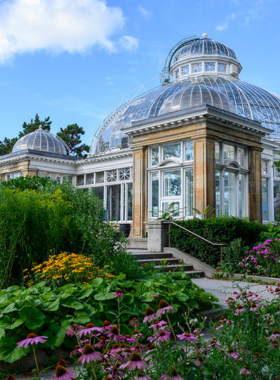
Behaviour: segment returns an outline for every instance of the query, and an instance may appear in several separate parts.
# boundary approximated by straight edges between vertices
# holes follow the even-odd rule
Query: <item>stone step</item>
[[[185,273],[189,275],[191,278],[196,277],[205,277],[205,275],[203,271],[198,271],[192,270],[194,271],[185,271]]]
[[[155,265],[156,270],[157,269],[159,269],[163,272],[179,272],[181,268],[182,269],[185,271],[191,271],[193,270],[193,266],[192,265],[188,265],[184,264],[182,265],[178,264],[180,265],[165,265],[167,266]]]
[[[129,243],[128,248],[129,249],[147,249],[148,243],[148,239],[146,238],[128,238]]]
[[[178,259],[171,257],[169,258],[152,258],[142,259],[141,257],[140,261],[138,258],[138,261],[141,265],[146,263],[149,264],[151,263],[156,265],[160,265],[162,260],[166,260],[166,264],[172,265],[177,264],[179,264],[180,261]]]
[[[164,259],[169,259],[173,258],[173,255],[169,253],[153,253],[146,251],[148,252],[143,252],[135,251],[137,252],[130,251],[132,255],[136,257],[138,261],[139,260],[150,259],[155,259],[159,260]]]

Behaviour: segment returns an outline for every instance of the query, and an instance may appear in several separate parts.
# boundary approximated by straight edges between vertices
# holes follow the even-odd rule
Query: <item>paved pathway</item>
[[[226,305],[224,303],[229,296],[235,291],[239,292],[247,290],[247,291],[251,291],[262,296],[264,299],[271,300],[275,297],[266,291],[266,285],[261,285],[252,283],[237,281],[231,282],[233,281],[228,281],[211,279],[205,278],[192,279],[193,282],[202,288],[206,291],[213,294],[220,300],[222,305]]]

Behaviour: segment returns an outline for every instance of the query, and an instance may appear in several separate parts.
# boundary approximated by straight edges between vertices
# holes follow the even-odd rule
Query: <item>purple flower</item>
[[[27,335],[27,339],[24,340],[17,343],[19,347],[25,346],[23,347],[27,348],[29,346],[27,345],[32,345],[40,343],[45,343],[48,338],[47,336],[37,336],[33,333],[31,333]]]
[[[79,359],[78,362],[81,362],[83,365],[86,361],[89,365],[90,362],[94,362],[102,359],[102,357],[101,353],[97,352],[90,344],[86,344],[83,349],[82,355]]]
[[[183,334],[177,335],[177,336],[180,340],[193,341],[197,339],[193,334],[185,333]]]
[[[173,313],[174,311],[173,307],[169,305],[167,301],[163,300],[159,301],[158,310],[156,314],[157,317],[162,317],[165,313],[169,313],[169,312]]]
[[[157,339],[160,342],[165,342],[170,340],[170,337],[171,333],[167,331],[156,331]]]
[[[161,376],[161,379],[176,380],[184,380],[183,378],[179,376],[177,371],[176,368],[172,368],[169,370],[170,374],[171,375],[167,375],[165,374]]]
[[[125,341],[125,337],[119,334],[119,329],[115,326],[113,326],[108,334],[108,337],[114,337],[112,338],[116,341]]]
[[[130,357],[130,361],[126,362],[128,363],[123,364],[118,368],[123,369],[127,368],[131,371],[133,371],[137,368],[140,370],[144,370],[147,366],[146,362],[144,361],[139,353],[135,351],[132,354]]]
[[[61,365],[57,365],[56,370],[55,368],[55,373],[54,380],[71,380],[76,378],[76,374],[71,371],[63,366]]]
[[[241,369],[240,374],[249,375],[251,374],[251,371],[246,368],[242,368],[244,369]]]
[[[154,298],[158,298],[159,296],[159,294],[150,295]]]
[[[145,374],[143,370],[140,370],[138,374],[139,375],[133,378],[136,380],[151,380],[151,377],[149,375]]]
[[[84,329],[84,327],[79,325],[73,324],[72,324],[71,328],[66,330],[66,335],[72,337],[76,334],[80,332],[80,331]]]
[[[149,328],[153,328],[155,330],[158,328],[162,327],[167,325],[167,322],[163,321],[156,321],[154,324],[149,327]]]
[[[148,323],[152,321],[156,318],[156,315],[153,309],[149,307],[147,307],[145,311],[145,317],[143,321],[143,323]]]
[[[113,295],[116,297],[122,297],[124,295],[121,290],[122,289],[117,289],[116,293]]]
[[[82,330],[77,334],[82,337],[83,335],[87,336],[85,335],[91,335],[92,332],[95,331],[102,333],[103,332],[103,328],[95,327],[94,324],[90,323],[89,322],[86,326],[86,328]]]
[[[138,322],[137,318],[134,317],[131,321],[130,319],[130,325],[135,328],[136,327],[140,326],[139,325],[139,320]]]

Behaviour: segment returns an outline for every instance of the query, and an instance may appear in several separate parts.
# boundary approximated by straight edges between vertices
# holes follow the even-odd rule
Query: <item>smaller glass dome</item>
[[[176,54],[174,58],[174,62],[182,59],[188,57],[202,55],[219,55],[227,57],[232,58],[237,61],[238,60],[234,51],[226,45],[208,38],[205,38],[190,44],[184,47]]]
[[[43,130],[40,125],[39,129],[24,136],[19,139],[14,146],[12,152],[18,152],[23,150],[30,149],[39,151],[43,151],[52,153],[56,153],[66,155],[69,149],[62,139],[57,136],[55,136],[47,130]]]
[[[236,108],[227,96],[220,92],[214,89],[204,85],[200,84],[192,84],[194,85],[184,86],[178,91],[167,98],[162,105],[159,112],[159,115],[177,111],[207,104],[211,105],[229,112],[236,113]]]

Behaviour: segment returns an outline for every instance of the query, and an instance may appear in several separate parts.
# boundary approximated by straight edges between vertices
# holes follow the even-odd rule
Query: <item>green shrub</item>
[[[241,238],[244,245],[247,246],[253,246],[259,239],[261,233],[267,231],[267,226],[233,217],[220,216],[222,217],[212,218],[203,220],[196,218],[177,222],[177,223],[195,233],[214,243],[229,243],[236,239]],[[188,253],[209,265],[216,266],[220,259],[220,248],[211,245],[181,229],[175,226],[171,225],[170,233],[171,241],[171,246]]]
[[[56,185],[56,181],[50,179],[50,178],[46,177],[32,176],[34,177],[28,176],[24,177],[20,176],[20,177],[13,179],[8,180],[1,183],[1,188],[3,188],[18,189],[22,191],[27,190],[32,190],[39,191],[45,187],[46,186],[52,183],[52,184]]]
[[[229,245],[223,249],[223,260],[221,266],[222,270],[227,273],[241,273],[239,263],[240,262],[246,257],[246,252],[249,248],[245,246],[244,245],[241,238],[238,238],[229,243]]]

